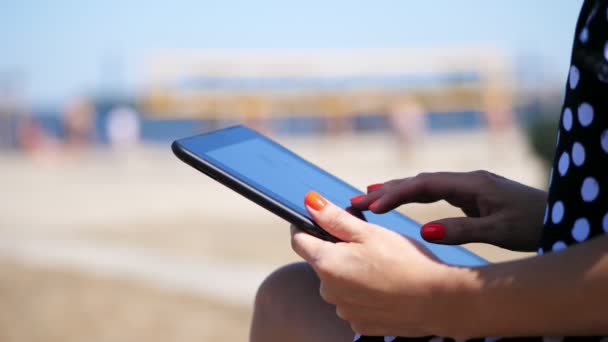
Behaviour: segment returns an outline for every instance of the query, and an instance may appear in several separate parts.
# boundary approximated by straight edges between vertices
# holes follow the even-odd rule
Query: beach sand
[[[98,148],[64,155],[31,159],[10,151],[0,154],[0,269],[0,302],[4,304],[0,316],[0,341],[190,341],[246,340],[255,289],[267,273],[283,264],[300,260],[289,248],[288,224],[178,161],[166,146],[140,146],[121,151]],[[287,146],[359,188],[382,181],[414,175],[422,171],[487,169],[536,187],[545,186],[545,172],[519,132],[513,132],[494,138],[485,132],[436,133],[415,146],[404,148],[389,137],[378,135],[348,135],[337,137],[278,137]],[[441,201],[431,205],[409,205],[401,210],[420,222],[462,213]],[[472,249],[494,262],[529,256],[482,245],[472,245]]]

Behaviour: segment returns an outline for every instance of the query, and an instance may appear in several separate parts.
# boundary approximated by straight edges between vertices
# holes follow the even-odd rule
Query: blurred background
[[[256,286],[276,267],[299,259],[289,248],[288,224],[179,162],[170,152],[169,143],[174,139],[240,123],[255,128],[358,187],[428,171],[486,169],[536,187],[546,188],[564,85],[567,79],[574,26],[582,1],[567,0],[459,1],[236,1],[63,1],[4,0],[0,4],[0,279],[0,341],[193,341],[246,340]],[[443,203],[428,205],[408,205],[401,210],[420,222],[461,213]],[[493,261],[527,256],[484,246],[467,246]]]

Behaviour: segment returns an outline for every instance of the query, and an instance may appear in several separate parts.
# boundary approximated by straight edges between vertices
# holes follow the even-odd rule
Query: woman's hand
[[[565,250],[536,257],[472,268],[450,266],[442,263],[424,248],[413,241],[396,233],[361,220],[330,203],[315,193],[310,193],[306,199],[308,212],[320,226],[345,242],[333,243],[322,240],[296,229],[292,229],[292,248],[313,267],[321,280],[320,293],[324,300],[336,306],[337,315],[350,323],[354,331],[367,335],[410,336],[436,335],[457,338],[470,338],[482,336],[567,336],[604,335],[608,333],[606,321],[608,291],[605,285],[608,281],[608,236],[602,236]]]
[[[359,210],[370,210],[375,213],[384,213],[403,204],[412,203],[427,203],[443,200],[463,210],[467,217],[458,217],[441,219],[425,224],[421,232],[422,237],[431,242],[445,244],[459,244],[473,242],[483,242],[513,250],[528,251],[536,250],[543,225],[543,218],[547,196],[546,192],[532,188],[485,171],[476,171],[467,173],[440,172],[436,173],[423,173],[415,177],[393,180],[383,184],[368,187],[368,194],[355,197],[351,200],[353,207]]]
[[[337,315],[350,323],[354,331],[367,335],[423,336],[437,333],[436,326],[448,327],[442,318],[449,314],[447,308],[439,303],[441,290],[452,284],[448,279],[449,267],[439,261],[426,249],[410,239],[381,227],[364,221],[329,202],[313,191],[306,196],[306,206],[314,221],[327,231],[345,242],[333,243],[324,241],[292,227],[292,248],[315,269],[321,281],[320,294],[326,302],[336,305]],[[433,302],[440,305],[428,305]]]

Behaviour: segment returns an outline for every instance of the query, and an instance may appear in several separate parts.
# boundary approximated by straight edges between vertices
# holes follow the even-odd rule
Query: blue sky
[[[171,1],[111,0],[67,1],[0,0],[0,75],[13,74],[22,79],[26,97],[37,103],[60,102],[71,96],[85,93],[120,81],[104,75],[104,65],[119,60],[125,73],[122,83],[127,91],[137,90],[141,81],[141,63],[156,52],[174,48],[344,48],[450,46],[485,44],[499,46],[515,57],[530,56],[542,60],[543,67],[561,77],[566,76],[574,27],[582,0],[438,0],[432,1],[392,0],[357,1],[325,0],[291,1],[267,0],[253,1],[219,0],[213,1],[175,0]]]

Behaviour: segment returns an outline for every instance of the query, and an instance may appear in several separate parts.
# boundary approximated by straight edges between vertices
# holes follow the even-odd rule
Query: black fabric
[[[586,0],[582,6],[576,27],[571,59],[571,65],[567,82],[563,108],[561,114],[554,160],[551,172],[548,201],[545,213],[544,226],[538,254],[557,252],[574,244],[583,243],[608,232],[608,0]],[[531,337],[503,338],[489,337],[470,341],[600,341],[604,337]],[[420,338],[390,337],[369,337],[363,336],[355,340],[360,342],[377,341],[420,341]],[[437,337],[428,337],[425,341],[453,341],[452,339]]]
[[[608,207],[608,151],[602,147],[602,139],[608,144],[608,88],[608,54],[608,17],[606,1],[587,1],[583,10],[588,9],[588,15],[580,18],[574,42],[571,65],[560,122],[558,140],[553,164],[546,218],[539,253],[547,253],[574,244],[586,241],[605,233]],[[575,164],[575,158],[581,156],[581,146],[584,151],[584,159],[581,165]],[[563,206],[563,215],[556,215],[556,205]],[[592,118],[588,113],[592,109]]]

